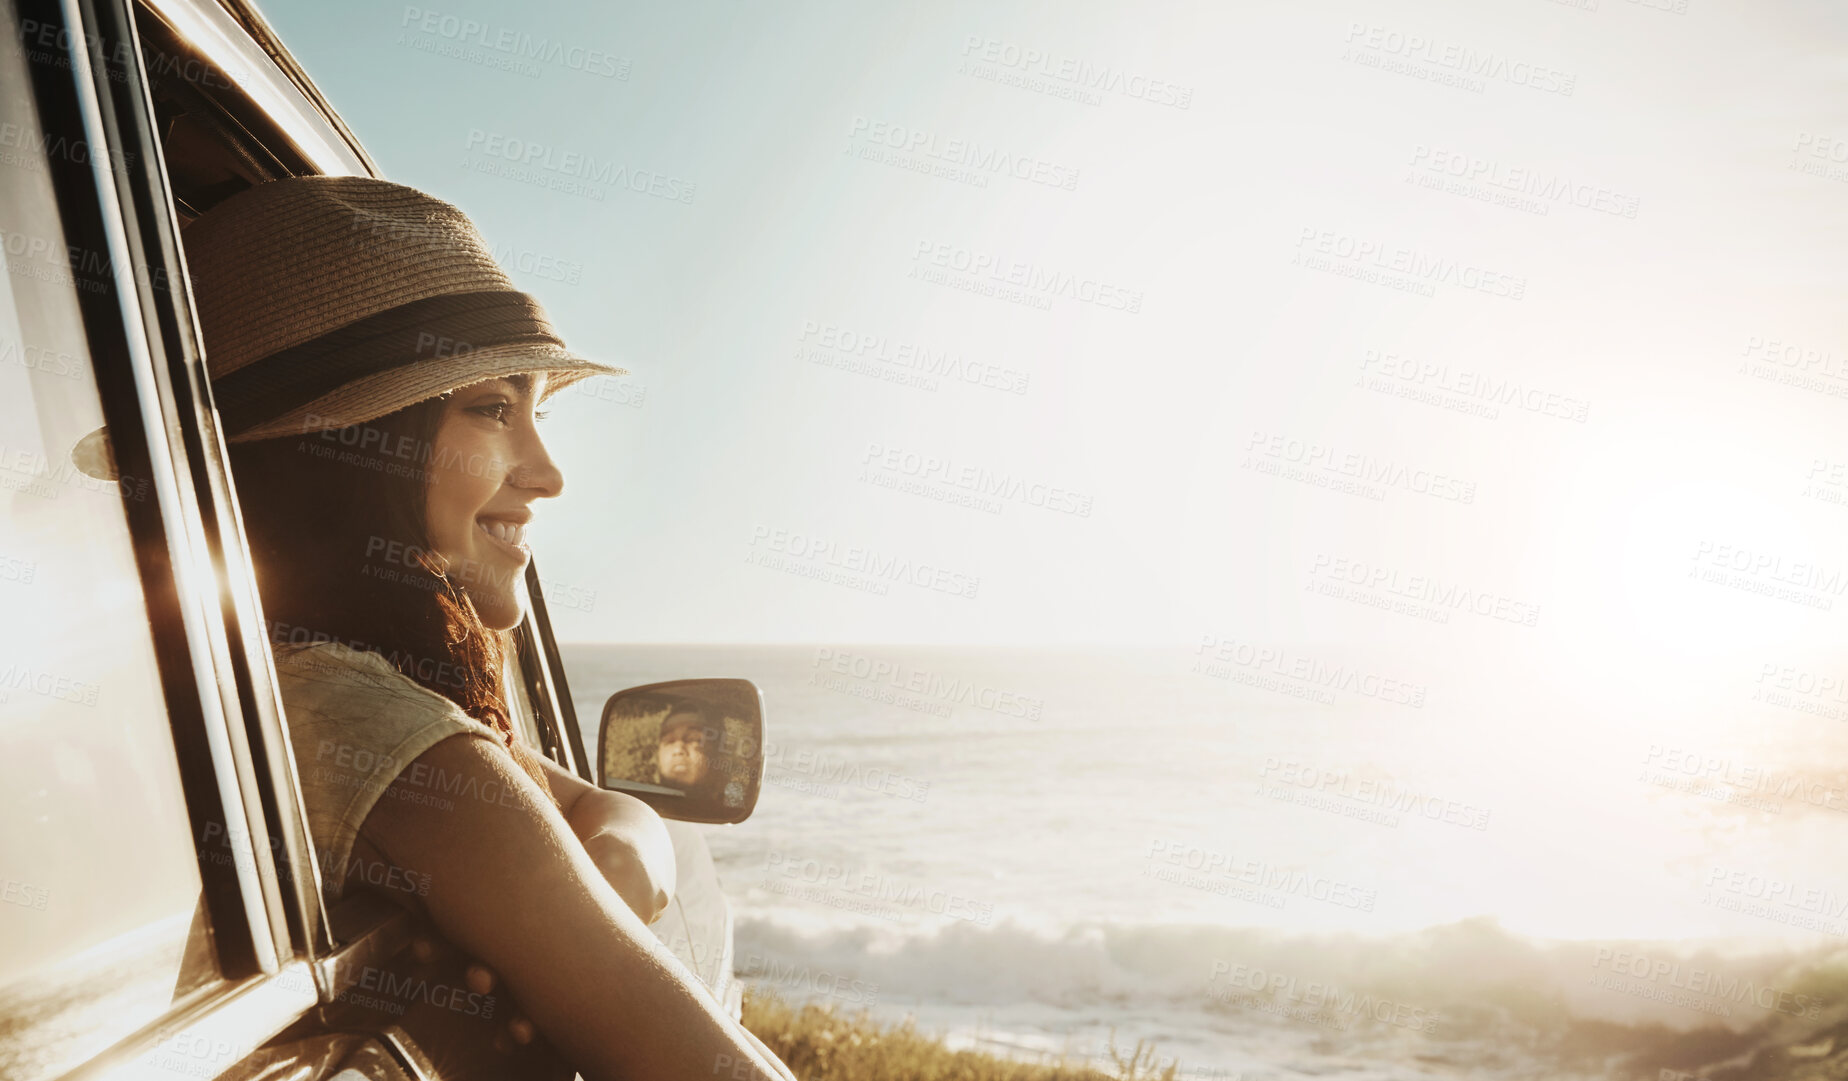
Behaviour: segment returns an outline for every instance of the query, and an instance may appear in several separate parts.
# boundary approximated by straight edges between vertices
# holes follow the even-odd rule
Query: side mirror
[[[664,817],[691,822],[723,824],[741,822],[752,813],[760,792],[765,765],[762,698],[757,686],[745,679],[711,678],[654,683],[617,692],[608,699],[602,713],[597,755],[599,786],[637,796]]]

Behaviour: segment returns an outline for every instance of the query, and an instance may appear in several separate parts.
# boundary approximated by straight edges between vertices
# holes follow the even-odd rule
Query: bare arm
[[[672,841],[660,817],[647,804],[625,793],[600,789],[550,759],[541,759],[551,792],[571,830],[604,877],[645,923],[653,923],[671,902],[678,876]]]
[[[780,1063],[737,1025],[644,925],[608,882],[577,840],[565,818],[502,749],[482,738],[460,737],[441,741],[417,759],[433,769],[475,780],[480,791],[495,783],[517,794],[506,800],[462,799],[445,808],[392,797],[379,800],[360,832],[396,865],[428,876],[427,911],[444,936],[497,971],[542,1032],[589,1081],[635,1078],[694,1081],[760,1081],[790,1076]]]

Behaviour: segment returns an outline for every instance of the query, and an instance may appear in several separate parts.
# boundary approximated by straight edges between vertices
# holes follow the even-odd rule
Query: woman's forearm
[[[431,885],[424,904],[444,937],[500,974],[535,1025],[585,1077],[597,1081],[642,1077],[651,1081],[779,1081],[787,1077],[776,1061],[731,1018],[615,892],[557,809],[502,751],[482,739],[460,738],[437,744],[417,760],[448,775],[479,778],[483,791],[494,781],[524,797],[511,806],[499,801],[463,800],[444,810],[403,798],[380,800],[361,832],[395,864],[426,874]]]
[[[649,808],[619,793],[598,791],[584,795],[573,807],[568,822],[590,859],[611,886],[645,924],[654,922],[671,902],[677,878],[677,867],[671,840],[659,818]]]
[[[541,761],[555,802],[592,861],[619,895],[646,924],[655,921],[671,901],[678,877],[672,839],[659,815],[640,800],[625,793],[600,789],[548,759]]]

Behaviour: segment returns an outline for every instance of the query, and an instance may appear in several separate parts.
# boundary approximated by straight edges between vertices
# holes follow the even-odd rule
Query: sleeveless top
[[[496,731],[467,715],[453,701],[414,682],[376,652],[355,650],[335,641],[302,646],[277,646],[273,655],[308,822],[328,898],[339,898],[350,883],[423,895],[428,893],[428,877],[353,856],[354,842],[368,814],[401,774],[406,778],[392,796],[443,808],[462,798],[512,798],[512,793],[462,792],[463,780],[414,761],[436,743],[457,735],[479,736],[505,747]]]

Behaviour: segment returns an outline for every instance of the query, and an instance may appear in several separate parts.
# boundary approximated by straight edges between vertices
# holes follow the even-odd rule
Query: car
[[[440,1078],[467,1074],[428,1015],[482,1016],[493,1004],[457,983],[433,983],[417,919],[371,890],[329,903],[308,835],[271,654],[277,629],[264,622],[181,260],[179,228],[221,200],[264,180],[307,174],[379,175],[374,162],[253,6],[237,0],[0,0],[14,32],[0,62],[0,380],[0,648],[0,808],[8,822],[0,853],[0,1076],[25,1081],[61,1077],[317,1077]],[[668,818],[680,870],[674,903],[650,928],[737,1018],[730,912],[698,823],[733,823],[749,815],[762,784],[762,697],[744,680],[677,681],[612,694],[600,719],[598,762],[588,757],[534,560],[525,572],[531,603],[508,660],[509,709],[531,745],[585,778],[638,795]],[[704,699],[736,781],[706,804],[649,779],[611,775],[612,756],[667,734],[663,714]],[[85,461],[101,428],[111,470]],[[378,881],[378,891],[417,883]]]

